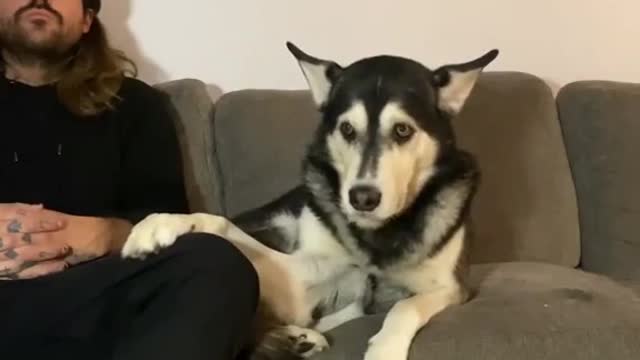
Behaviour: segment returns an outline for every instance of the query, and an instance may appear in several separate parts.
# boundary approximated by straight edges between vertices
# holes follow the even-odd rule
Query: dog
[[[322,118],[309,144],[303,161],[301,185],[269,203],[233,218],[204,213],[182,214],[153,214],[134,226],[122,250],[124,258],[141,258],[172,245],[181,235],[190,232],[213,233],[232,242],[248,257],[258,272],[261,293],[252,359],[304,359],[323,351],[330,345],[323,333],[353,319],[372,313],[386,312],[382,326],[368,342],[364,360],[407,360],[414,335],[434,316],[451,306],[463,304],[470,299],[471,292],[466,282],[469,210],[480,181],[480,172],[474,156],[458,147],[452,123],[463,107],[484,68],[498,56],[498,50],[492,50],[470,62],[445,65],[433,70],[412,59],[388,55],[381,55],[364,58],[344,67],[333,61],[311,56],[288,41],[287,48],[296,59]]]

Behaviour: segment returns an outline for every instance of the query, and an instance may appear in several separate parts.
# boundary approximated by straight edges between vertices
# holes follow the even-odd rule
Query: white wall
[[[372,54],[387,53],[412,57],[432,67],[448,62],[465,61],[480,55],[492,48],[500,48],[501,54],[488,70],[514,70],[530,72],[543,78],[555,89],[570,81],[585,79],[602,79],[640,82],[640,0],[395,0],[341,0],[312,1],[298,0],[111,0],[103,2],[105,7],[102,17],[108,26],[116,45],[126,50],[140,65],[142,79],[152,83],[186,77],[199,78],[224,92],[244,88],[302,88],[306,86],[297,66],[285,47],[285,41],[291,40],[313,55],[334,59],[344,64]]]

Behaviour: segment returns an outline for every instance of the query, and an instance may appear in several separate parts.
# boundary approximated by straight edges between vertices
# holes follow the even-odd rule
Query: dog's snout
[[[349,191],[349,199],[351,204],[356,210],[361,211],[372,211],[377,208],[380,203],[381,199],[381,192],[376,188],[372,186],[361,185],[353,188]]]

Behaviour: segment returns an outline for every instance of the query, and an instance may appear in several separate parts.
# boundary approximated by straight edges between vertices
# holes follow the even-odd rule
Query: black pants
[[[247,259],[234,247],[225,240],[206,234],[190,234],[182,237],[171,247],[144,260],[123,260],[116,256],[108,257],[53,275],[32,280],[0,282],[0,359],[107,359],[130,360],[149,359],[230,360],[235,358],[245,341],[249,339],[259,291],[257,274]]]

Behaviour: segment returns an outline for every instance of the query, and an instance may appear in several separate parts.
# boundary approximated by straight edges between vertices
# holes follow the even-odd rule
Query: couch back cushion
[[[624,280],[640,280],[640,192],[637,188],[640,184],[640,144],[640,84],[605,81],[580,81],[565,86],[558,94],[559,112],[576,185],[580,214],[582,241],[582,253],[581,266],[588,270],[606,274]]]
[[[474,263],[485,262],[525,260],[549,262],[569,266],[577,266],[580,248],[575,193],[562,139],[553,96],[544,82],[533,76],[521,73],[488,72],[482,76],[455,124],[461,146],[477,156],[483,173],[481,186],[472,210],[473,221],[471,251],[471,258]],[[224,95],[216,105],[215,126],[216,155],[224,188],[222,192],[225,214],[231,216],[269,201],[300,182],[300,166],[305,148],[320,118],[307,90],[242,90]]]
[[[183,162],[186,192],[191,212],[199,212],[203,211],[219,213],[221,205],[219,199],[222,188],[219,183],[220,176],[214,162],[213,126],[214,106],[205,83],[196,79],[180,79],[156,84],[155,88],[164,93],[169,104],[170,115],[174,121],[179,142],[181,147]]]

